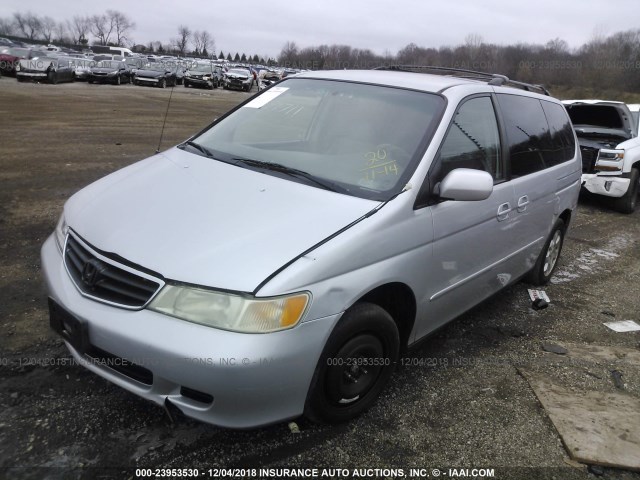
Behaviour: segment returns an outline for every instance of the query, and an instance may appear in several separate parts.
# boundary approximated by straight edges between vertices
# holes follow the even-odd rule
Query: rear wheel
[[[553,228],[534,267],[527,275],[526,281],[534,285],[544,285],[548,283],[557,265],[563,243],[566,230],[566,226],[562,219],[557,219]]]
[[[393,372],[398,358],[400,342],[398,329],[392,317],[383,309],[377,305],[369,303],[358,303],[345,312],[330,336],[321,355],[312,380],[305,407],[305,415],[315,421],[334,423],[346,421],[358,415],[371,406],[384,388]]]
[[[632,168],[630,176],[630,183],[627,192],[621,197],[614,200],[614,208],[622,213],[629,214],[634,212],[637,204],[637,199],[640,188],[640,169]]]

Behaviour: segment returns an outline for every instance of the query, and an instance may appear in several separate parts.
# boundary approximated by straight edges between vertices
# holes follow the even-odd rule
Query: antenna
[[[162,128],[161,133],[159,140],[158,146],[155,153],[159,153],[166,123],[172,97],[172,94],[175,87],[175,83],[171,88],[171,90],[165,114]],[[177,80],[176,78],[176,82],[177,84]]]

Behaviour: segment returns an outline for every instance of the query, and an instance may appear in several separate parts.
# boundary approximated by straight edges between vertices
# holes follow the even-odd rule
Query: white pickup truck
[[[612,197],[616,209],[623,213],[631,213],[635,210],[640,186],[640,137],[638,137],[638,123],[627,105],[621,102],[597,100],[565,100],[564,103],[574,126],[580,146],[582,157],[582,186],[591,193]]]

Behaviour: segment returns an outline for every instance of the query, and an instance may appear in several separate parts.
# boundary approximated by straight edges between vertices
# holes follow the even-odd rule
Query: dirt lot
[[[544,375],[572,391],[619,392],[609,372],[622,368],[625,394],[640,399],[640,370],[609,360],[578,367],[567,362],[565,357],[543,351],[542,343],[619,346],[640,351],[640,333],[614,333],[601,324],[607,320],[640,320],[640,212],[627,216],[612,212],[594,199],[583,199],[563,252],[560,269],[546,290],[552,301],[549,309],[532,311],[525,283],[512,286],[435,334],[410,353],[376,406],[355,421],[339,426],[319,426],[298,418],[299,433],[292,433],[287,423],[251,431],[227,431],[181,418],[172,425],[163,410],[107,382],[76,365],[60,363],[59,359],[70,358],[61,340],[49,330],[46,297],[40,278],[39,248],[53,229],[64,201],[77,190],[96,179],[156,152],[170,90],[125,86],[18,84],[15,79],[1,78],[0,83],[0,252],[0,478],[136,478],[136,468],[346,468],[353,477],[353,469],[398,468],[421,468],[434,479],[433,468],[443,469],[442,477],[453,476],[449,468],[495,468],[495,478],[540,478],[571,479],[596,478],[585,467],[571,466],[560,436],[522,373],[522,369]],[[168,114],[162,149],[178,143],[245,98],[247,93],[176,88]],[[639,479],[640,474],[604,467],[602,479]]]

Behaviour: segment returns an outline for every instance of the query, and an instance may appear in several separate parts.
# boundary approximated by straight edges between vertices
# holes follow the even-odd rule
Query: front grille
[[[595,148],[582,146],[580,147],[582,159],[582,173],[595,173],[595,165],[597,158],[599,150]]]
[[[163,285],[159,281],[155,281],[115,265],[97,256],[89,247],[70,233],[65,244],[64,260],[67,270],[76,286],[83,294],[97,300],[127,308],[142,308]]]

